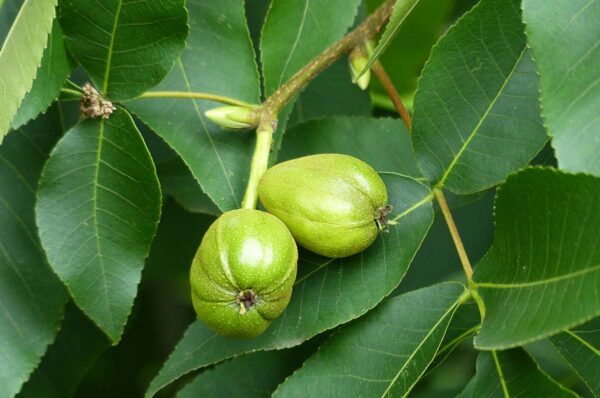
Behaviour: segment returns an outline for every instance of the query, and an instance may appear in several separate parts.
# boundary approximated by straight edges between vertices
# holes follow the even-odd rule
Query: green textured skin
[[[197,316],[218,334],[238,338],[251,338],[259,335],[282,313],[289,303],[296,276],[298,254],[296,245],[287,227],[274,216],[262,211],[246,209],[240,209],[224,213],[212,224],[204,236],[191,266],[190,279],[192,290],[192,300]],[[252,288],[256,296],[256,303],[243,314],[240,313],[240,305],[236,300],[239,293]]]
[[[378,235],[378,227],[375,221],[375,213],[387,204],[387,190],[380,176],[365,162],[350,156],[338,154],[318,154],[304,157],[280,163],[267,171],[260,181],[258,191],[260,200],[266,209],[285,223],[298,243],[302,246],[318,254],[334,258],[345,257],[361,252],[371,245]]]

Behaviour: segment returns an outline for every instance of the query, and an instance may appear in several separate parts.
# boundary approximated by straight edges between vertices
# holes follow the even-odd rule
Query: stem
[[[400,96],[386,71],[380,61],[376,60],[373,64],[371,68],[372,71],[380,82],[393,103],[395,108],[400,115],[408,130],[410,135],[412,121],[411,117],[403,103]]]
[[[269,156],[279,112],[306,84],[324,70],[339,57],[378,33],[391,14],[394,5],[397,0],[388,0],[354,30],[346,35],[342,39],[325,50],[297,72],[285,83],[266,99],[257,111],[259,115],[259,126],[257,130],[257,136],[256,145],[252,160],[249,179],[242,203],[243,208],[252,209],[256,207],[258,194],[257,190],[260,179],[267,169]],[[239,101],[233,105],[240,105]],[[203,93],[204,99],[208,99]],[[154,92],[149,94],[158,95]],[[147,94],[142,96],[148,98]],[[241,106],[248,106],[248,103]]]
[[[75,89],[62,88],[61,91],[61,93],[72,95],[80,98],[83,97],[83,93],[81,91],[73,90]]]
[[[292,76],[288,81],[281,86],[271,95],[266,99],[261,108],[261,120],[267,123],[271,123],[276,120],[279,112],[287,103],[290,99],[298,93],[304,86],[343,54],[362,44],[367,40],[377,34],[383,25],[389,18],[393,9],[396,0],[388,0],[355,29],[340,40],[325,50]]]
[[[249,209],[253,209],[257,206],[258,188],[258,183],[268,167],[268,161],[273,139],[274,125],[270,123],[258,125],[256,144],[251,164],[250,176],[242,203],[242,208]]]
[[[439,204],[453,240],[469,284],[472,285],[472,277],[473,271],[459,233],[443,193],[439,188],[434,188],[433,193]]]
[[[198,99],[209,100],[242,107],[253,108],[258,108],[258,105],[248,103],[232,98],[214,94],[194,92],[165,91],[164,91],[154,91],[150,92],[145,92],[137,98],[168,98],[191,99]]]

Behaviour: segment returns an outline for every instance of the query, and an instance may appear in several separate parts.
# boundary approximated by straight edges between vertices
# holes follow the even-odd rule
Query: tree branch
[[[360,45],[377,34],[390,16],[397,0],[387,0],[372,14],[362,23],[336,43],[325,50],[292,76],[289,80],[280,87],[271,95],[266,100],[261,107],[261,123],[270,124],[277,120],[277,116],[279,112],[289,101],[296,94],[311,80],[325,69],[338,58],[345,53]]]

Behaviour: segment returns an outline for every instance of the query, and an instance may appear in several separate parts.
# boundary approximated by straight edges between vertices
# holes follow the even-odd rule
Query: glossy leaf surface
[[[41,240],[51,266],[67,287],[76,304],[115,342],[119,341],[133,304],[145,259],[159,219],[161,203],[160,190],[155,169],[147,149],[129,114],[118,109],[108,120],[85,120],[68,131],[54,149],[45,167],[38,192],[39,198],[36,207],[36,214]]]
[[[485,315],[480,333],[476,338],[476,347],[483,349],[502,349],[524,344],[553,334],[586,321],[600,313],[600,236],[597,232],[600,224],[600,178],[583,175],[570,175],[551,169],[531,168],[510,177],[497,194],[495,209],[495,236],[491,249],[476,267],[474,278],[479,293],[485,306]]]
[[[483,0],[457,22],[436,45],[421,77],[414,104],[413,137],[416,156],[423,174],[433,183],[459,194],[470,194],[489,188],[503,181],[508,174],[526,165],[542,148],[547,139],[540,114],[538,79],[530,52],[526,47],[518,0]]]

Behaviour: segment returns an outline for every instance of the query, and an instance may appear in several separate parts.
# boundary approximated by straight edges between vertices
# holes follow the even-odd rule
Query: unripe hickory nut
[[[296,275],[298,254],[296,245],[287,227],[273,215],[257,210],[241,209],[227,212],[220,216],[209,228],[204,236],[192,264],[190,275],[193,305],[198,316],[205,324],[217,334],[240,338],[248,338],[258,336],[284,311],[290,300]]]
[[[259,198],[266,209],[285,223],[296,240],[298,244],[320,255],[336,258],[349,256],[360,252],[370,246],[376,238],[379,230],[385,226],[390,208],[387,204],[387,190],[380,176],[365,162],[350,156],[339,154],[321,154],[299,158],[281,163],[269,169],[261,179],[258,189]]]

